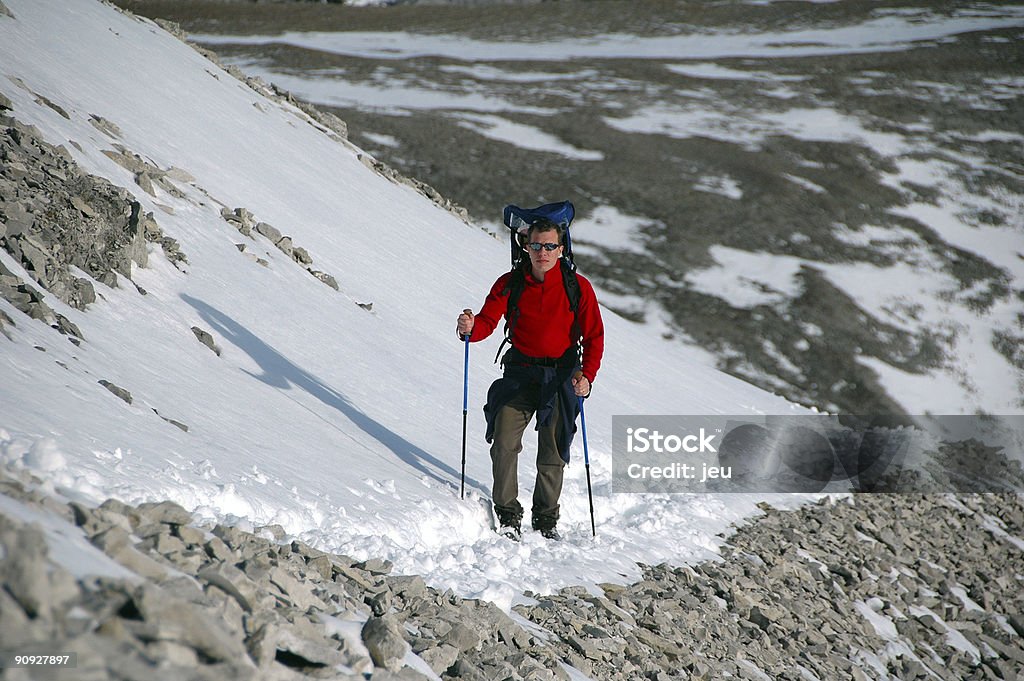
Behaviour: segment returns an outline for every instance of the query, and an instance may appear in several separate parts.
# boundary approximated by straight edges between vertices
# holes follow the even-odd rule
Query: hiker
[[[518,499],[518,459],[526,426],[536,413],[537,447],[537,475],[531,515],[533,528],[549,539],[558,539],[557,525],[564,466],[568,461],[580,399],[588,396],[602,360],[605,330],[592,284],[562,261],[566,245],[566,226],[541,217],[533,222],[519,242],[529,257],[520,259],[518,269],[498,277],[477,315],[468,309],[458,316],[457,333],[475,343],[488,338],[505,315],[511,347],[502,358],[503,376],[489,388],[485,410],[494,482],[492,499],[502,535],[520,539],[523,508]],[[574,295],[578,302],[575,315],[571,308],[570,295],[574,282],[565,281],[571,277],[578,282]]]

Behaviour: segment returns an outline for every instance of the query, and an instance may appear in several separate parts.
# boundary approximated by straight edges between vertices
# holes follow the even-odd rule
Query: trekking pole
[[[596,529],[590,467],[585,416],[583,405],[584,397],[578,397],[578,401],[580,414],[585,460],[585,464],[588,492],[588,496],[592,529],[592,536],[596,538]]]
[[[460,498],[464,500],[466,457],[467,429],[468,399],[468,384],[469,352],[470,334],[463,334],[464,346],[464,379],[463,402],[462,446],[462,458],[460,492]]]

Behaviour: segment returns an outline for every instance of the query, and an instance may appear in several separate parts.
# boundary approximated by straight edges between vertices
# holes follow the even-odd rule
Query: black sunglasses
[[[549,243],[531,242],[527,244],[530,249],[535,252],[539,252],[542,248],[550,252],[556,250],[562,245],[558,243]]]

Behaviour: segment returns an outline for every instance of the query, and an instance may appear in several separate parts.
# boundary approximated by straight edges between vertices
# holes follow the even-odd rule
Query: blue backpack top
[[[565,239],[563,256],[561,264],[565,289],[574,320],[570,334],[573,343],[577,343],[581,335],[577,318],[581,293],[572,253],[569,227],[575,215],[574,205],[569,201],[563,201],[526,209],[510,204],[503,209],[503,223],[510,228],[510,240],[512,275],[508,281],[504,293],[509,296],[506,314],[505,337],[499,348],[495,359],[496,363],[506,343],[510,343],[512,332],[518,317],[518,302],[525,285],[524,269],[528,264],[528,258],[525,259],[525,242],[527,230],[537,220],[544,218],[565,228]]]
[[[511,204],[506,206],[503,211],[503,224],[511,229],[511,263],[514,269],[522,257],[524,245],[521,237],[532,224],[541,218],[546,219],[565,228],[564,258],[568,263],[572,271],[576,270],[573,257],[569,229],[575,215],[574,205],[569,201],[561,201],[542,205],[535,208],[523,208]]]

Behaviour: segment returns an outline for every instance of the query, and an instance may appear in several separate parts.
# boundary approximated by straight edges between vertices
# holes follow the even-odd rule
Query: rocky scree
[[[62,542],[79,534],[111,560],[104,576],[76,577],[54,559],[43,527],[0,512],[0,636],[5,648],[23,650],[43,648],[77,653],[77,679],[287,679],[322,678],[427,679],[429,674],[474,675],[538,641],[495,605],[428,588],[421,577],[391,575],[392,563],[378,559],[363,560],[322,552],[296,540],[289,541],[279,526],[262,527],[254,534],[224,525],[195,526],[189,512],[170,501],[130,506],[111,499],[97,507],[57,501],[38,490],[39,481],[22,472],[0,472],[0,492],[35,512],[58,516]],[[530,655],[519,667],[537,672],[515,678],[569,679],[553,651]],[[29,678],[17,669],[2,669],[1,679]]]
[[[716,560],[689,567],[643,566],[643,579],[632,585],[602,584],[599,591],[574,586],[549,595],[532,594],[510,616],[492,604],[428,587],[421,577],[393,575],[390,562],[325,553],[287,536],[280,526],[261,527],[253,533],[225,525],[195,525],[189,512],[170,501],[132,506],[111,499],[97,507],[54,500],[24,471],[0,471],[0,493],[35,511],[60,516],[62,542],[80,535],[125,571],[96,577],[74,576],[54,560],[42,526],[0,513],[0,636],[6,647],[58,649],[78,654],[77,679],[281,679],[330,678],[423,679],[429,671],[446,679],[569,680],[568,664],[595,679],[872,679],[1017,679],[1024,668],[1024,498],[1019,495],[856,495],[787,512],[764,507],[765,515],[740,528]],[[0,671],[2,679],[28,678],[10,669]]]
[[[97,299],[94,281],[114,288],[118,283],[117,273],[130,280],[132,263],[145,267],[148,259],[147,242],[159,243],[172,263],[188,262],[173,239],[164,236],[151,213],[144,213],[141,206],[126,190],[114,186],[104,179],[83,173],[63,147],[55,147],[45,142],[34,128],[22,124],[6,113],[12,105],[0,95],[0,245],[34,280],[29,284],[0,262],[0,296],[30,317],[42,320],[76,340],[83,336],[76,326],[44,302],[44,295],[33,283],[80,311]],[[4,323],[14,323],[7,314],[0,318],[0,329]],[[75,269],[83,271],[89,277],[76,276]]]
[[[722,550],[722,559],[680,569],[664,565],[645,567],[643,580],[629,586],[603,585],[603,597],[578,587],[539,597],[537,604],[514,609],[559,637],[567,661],[597,679],[737,678],[748,679],[1018,679],[1024,671],[1024,526],[1024,504],[1019,494],[949,495],[861,494],[785,512],[765,506],[766,515],[741,528]]]

